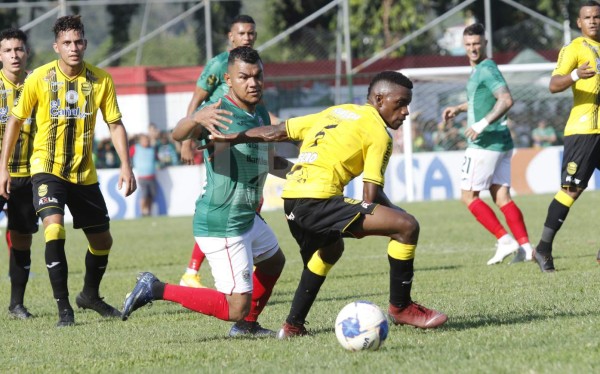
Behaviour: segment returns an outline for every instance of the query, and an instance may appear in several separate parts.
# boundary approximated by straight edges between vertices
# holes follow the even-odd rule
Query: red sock
[[[10,232],[7,228],[5,235],[5,239],[9,249],[9,253],[10,252],[10,248],[12,248],[12,242],[10,236]]]
[[[195,244],[192,253],[188,268],[193,269],[197,271],[199,270],[201,265],[205,258],[205,255],[201,250],[198,244],[196,242]]]
[[[500,208],[506,218],[506,222],[518,243],[522,245],[522,244],[529,243],[528,235],[521,210],[518,207],[518,206],[512,201]]]
[[[271,295],[274,286],[281,274],[274,275],[270,275],[263,273],[257,268],[256,268],[253,274],[253,287],[251,307],[248,315],[245,319],[246,321],[253,322],[257,321],[258,317],[266,305]]]
[[[164,291],[163,298],[165,300],[176,302],[188,309],[226,321],[229,321],[229,306],[225,295],[213,289],[207,288],[197,288],[185,287],[166,283]]]
[[[491,208],[484,202],[480,199],[475,199],[468,207],[468,208],[478,221],[491,233],[498,239],[507,233],[502,225]]]

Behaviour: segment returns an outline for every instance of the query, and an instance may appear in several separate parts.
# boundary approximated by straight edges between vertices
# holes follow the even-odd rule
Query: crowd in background
[[[142,135],[147,135],[150,142],[150,146],[154,148],[157,168],[161,169],[170,166],[181,165],[180,143],[172,140],[170,131],[163,130],[159,130],[155,124],[151,123],[148,128],[148,132],[144,134],[134,134],[129,136],[129,152],[132,160],[135,152],[135,145],[138,144]],[[96,166],[98,169],[105,168],[118,168],[120,165],[118,156],[112,144],[111,140],[109,138],[97,141],[96,148]],[[194,164],[201,164],[203,160],[201,151],[196,151],[194,159]]]
[[[464,133],[467,127],[467,122],[466,118],[456,121],[452,119],[446,122],[431,120],[422,121],[418,113],[412,117],[412,152],[450,151],[467,149],[467,141]],[[560,145],[562,139],[559,133],[546,120],[542,119],[533,127],[528,123],[517,123],[508,117],[507,124],[509,128],[516,148],[541,148],[554,145]],[[394,152],[399,153],[405,153],[403,127],[401,127],[393,133],[394,139]]]

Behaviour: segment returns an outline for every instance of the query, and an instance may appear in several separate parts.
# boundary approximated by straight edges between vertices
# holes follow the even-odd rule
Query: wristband
[[[471,124],[471,129],[477,133],[480,134],[489,124],[488,120],[484,117],[484,118],[472,125]]]
[[[572,80],[574,81],[572,82],[575,82],[580,79],[580,78],[577,73],[577,69],[574,69],[571,73],[570,75]]]

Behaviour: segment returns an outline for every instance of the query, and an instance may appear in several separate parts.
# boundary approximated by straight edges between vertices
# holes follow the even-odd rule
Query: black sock
[[[69,294],[68,289],[68,267],[64,248],[65,242],[63,238],[46,242],[45,259],[53,292],[53,295],[57,302],[59,310],[71,308],[68,298]]]
[[[163,300],[163,298],[165,287],[165,283],[158,281],[153,283],[151,288],[152,288],[153,299],[156,300]]]
[[[92,298],[99,298],[99,287],[107,266],[108,260],[108,255],[102,255],[100,256],[92,254],[89,250],[86,253],[85,263],[86,269],[84,280],[83,293]]]
[[[12,247],[10,251],[9,274],[11,282],[11,288],[10,307],[14,306],[18,304],[23,304],[25,291],[29,276],[31,261],[31,250],[16,250]]]
[[[407,306],[412,302],[411,295],[412,281],[414,273],[414,259],[406,260],[400,260],[392,258],[388,254],[388,258],[390,266],[390,304],[399,307],[403,307]]]
[[[290,312],[286,320],[287,323],[294,324],[304,324],[306,316],[307,316],[311,307],[314,302],[319,291],[326,278],[326,277],[317,275],[306,268],[303,271],[298,287],[295,293]]]
[[[569,212],[570,208],[562,204],[557,199],[553,199],[549,206],[546,219],[540,241],[536,247],[536,252],[545,255],[550,255],[552,251],[552,245],[556,234],[560,229]]]

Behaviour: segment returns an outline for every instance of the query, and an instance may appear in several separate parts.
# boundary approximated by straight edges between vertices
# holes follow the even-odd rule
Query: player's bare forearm
[[[127,135],[123,122],[119,121],[109,124],[112,142],[119,157],[121,163],[120,170],[119,183],[118,188],[120,189],[125,185],[124,195],[129,196],[136,190],[137,186],[131,165],[129,154]]]
[[[513,104],[513,100],[508,87],[504,86],[495,91],[494,94],[497,100],[493,108],[485,117],[489,123],[491,123],[497,120],[507,113]]]
[[[184,142],[183,146],[191,147],[192,139],[197,139],[200,135],[202,131],[202,126],[198,123],[190,116],[187,116],[179,120],[177,124],[173,130],[171,135],[174,140]]]
[[[591,67],[588,61],[583,64],[575,69],[569,74],[563,75],[552,75],[549,86],[549,91],[552,93],[556,93],[561,92],[572,86],[577,80],[582,79],[588,79],[597,76],[595,69]]]
[[[455,117],[459,114],[468,110],[468,103],[467,102],[454,106],[448,107],[444,109],[442,115],[442,119],[444,122]]]
[[[216,142],[225,142],[234,144],[245,143],[274,142],[279,142],[289,140],[284,121],[276,125],[256,127],[243,132],[228,134],[217,135],[213,134],[212,139]]]
[[[0,155],[0,166],[7,167],[10,156],[13,152],[17,141],[19,136],[20,130],[24,121],[16,118],[17,117],[10,116],[5,126],[5,131],[3,136],[2,145],[2,151]]]

